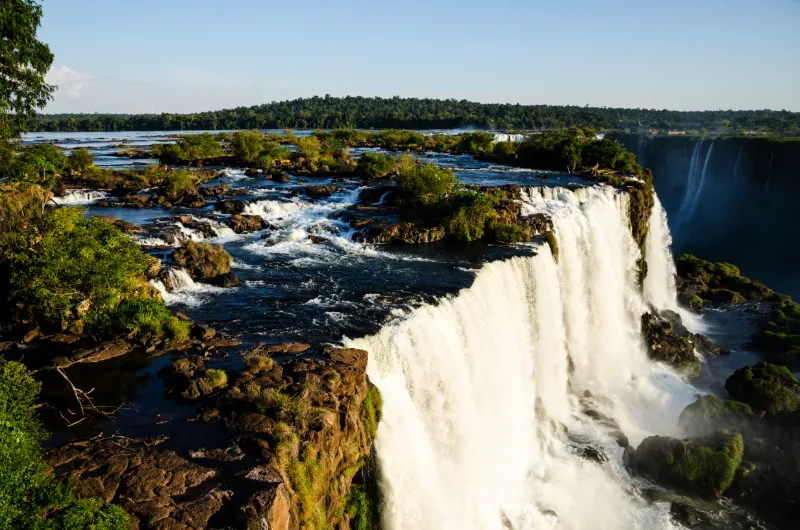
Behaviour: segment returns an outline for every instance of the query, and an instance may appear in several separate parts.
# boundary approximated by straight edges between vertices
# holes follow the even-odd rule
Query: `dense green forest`
[[[505,130],[514,129],[555,129],[586,126],[601,130],[650,128],[661,129],[703,130],[733,134],[756,133],[790,136],[800,135],[800,113],[768,110],[748,111],[681,111],[565,106],[474,103],[467,101],[407,98],[330,97],[324,96],[194,114],[149,114],[133,115],[111,114],[40,114],[28,125],[31,131],[57,131],[200,130],[295,128],[369,128],[444,129],[471,127]]]

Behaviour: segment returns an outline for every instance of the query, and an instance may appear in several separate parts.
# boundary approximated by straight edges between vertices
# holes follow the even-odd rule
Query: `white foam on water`
[[[68,206],[87,205],[106,198],[108,197],[108,192],[96,190],[68,190],[64,197],[53,197],[52,201],[58,205],[63,206]]]
[[[229,288],[224,288],[194,281],[185,269],[179,268],[177,269],[168,269],[168,274],[174,286],[173,292],[169,292],[163,282],[159,280],[151,280],[149,283],[159,291],[164,301],[168,305],[185,305],[191,307],[198,307],[209,301],[214,295],[229,290]]]

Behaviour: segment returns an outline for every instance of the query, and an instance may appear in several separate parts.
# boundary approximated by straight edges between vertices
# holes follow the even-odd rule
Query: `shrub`
[[[162,164],[179,164],[190,163],[197,160],[219,156],[222,154],[222,145],[216,140],[214,136],[208,133],[201,134],[192,134],[183,137],[174,144],[162,144],[154,147],[152,154],[158,157]]]
[[[516,224],[508,223],[496,223],[491,224],[491,228],[496,242],[508,244],[515,243],[522,243],[530,241],[532,235],[530,229]]]
[[[214,389],[223,388],[227,385],[228,379],[227,374],[225,371],[217,369],[210,369],[205,372],[204,378],[207,383]]]
[[[85,148],[81,148],[75,149],[70,153],[68,160],[68,165],[71,170],[82,173],[90,168],[94,165],[95,156],[92,152]]]
[[[583,148],[582,153],[583,164],[587,167],[591,167],[596,166],[601,169],[609,169],[623,171],[637,175],[642,173],[642,169],[636,161],[635,155],[627,150],[624,145],[603,137],[603,140],[587,142]]]
[[[382,178],[387,176],[395,170],[397,166],[397,159],[390,155],[378,153],[365,152],[360,158],[357,165],[356,173],[365,179],[369,179]]]
[[[413,150],[422,148],[427,144],[425,135],[416,131],[389,129],[378,133],[376,139],[379,144],[383,147],[390,150]]]
[[[311,160],[315,160],[319,157],[321,148],[320,142],[318,138],[312,135],[312,136],[300,137],[299,136],[295,142],[301,155]]]
[[[194,191],[198,182],[196,177],[191,171],[185,170],[175,170],[167,173],[163,179],[161,187],[164,193],[168,198],[173,199],[177,198],[183,195]]]
[[[152,337],[164,335],[176,340],[184,340],[188,338],[190,330],[189,323],[173,316],[162,300],[158,299],[151,299],[136,298],[121,302],[109,316],[107,325],[113,331],[148,337]]]
[[[262,133],[258,131],[249,131],[245,132],[238,132],[233,135],[231,139],[231,148],[234,155],[240,161],[248,164],[254,162],[258,157],[264,148],[264,137]]]
[[[472,133],[464,133],[458,136],[458,143],[454,146],[454,150],[459,153],[476,154],[481,154],[491,152],[494,142],[494,135],[486,132],[474,132]]]
[[[81,208],[60,208],[43,218],[39,226],[28,234],[30,248],[11,249],[6,256],[9,269],[9,302],[13,305],[19,303],[26,305],[37,319],[55,324],[81,317],[89,323],[99,320],[123,299],[128,298],[143,287],[143,275],[150,263],[147,255],[142,253],[138,245],[111,224],[99,219],[85,219]]]
[[[41,185],[46,188],[50,188],[56,183],[56,175],[62,172],[67,166],[67,157],[60,148],[47,144],[35,144],[29,147],[22,149],[20,153],[10,161],[10,165],[6,169],[9,180]]]
[[[693,310],[698,312],[702,310],[704,304],[703,299],[696,295],[695,295],[690,298],[689,303],[689,307]]]
[[[0,358],[0,460],[2,466],[0,476],[0,530],[14,530],[24,528],[33,528],[123,530],[128,528],[129,517],[117,506],[107,506],[97,499],[76,499],[70,490],[47,473],[47,466],[43,459],[39,443],[45,436],[36,416],[35,403],[40,387],[23,365]]]
[[[444,226],[452,237],[461,241],[475,241],[483,238],[487,224],[496,218],[497,214],[495,208],[497,202],[495,197],[486,193],[471,191],[464,191],[458,193],[452,200],[453,213],[444,220]]]
[[[412,205],[433,205],[441,202],[448,197],[457,182],[455,175],[449,168],[442,168],[433,163],[416,163],[400,169],[397,179],[398,186],[402,202]]]
[[[247,371],[254,373],[258,373],[271,370],[275,366],[275,361],[270,357],[262,355],[252,355],[245,358],[245,363]]]
[[[494,155],[503,158],[515,158],[516,156],[517,142],[498,142],[494,144],[493,151]]]

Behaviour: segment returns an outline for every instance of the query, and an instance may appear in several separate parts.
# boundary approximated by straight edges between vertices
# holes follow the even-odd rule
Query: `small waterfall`
[[[691,389],[669,370],[648,360],[641,338],[639,318],[646,305],[637,287],[635,266],[639,251],[628,229],[628,195],[605,186],[572,191],[562,188],[527,188],[524,199],[526,211],[545,211],[553,218],[560,254],[557,264],[545,244],[537,256],[490,263],[479,271],[472,286],[453,296],[415,310],[408,318],[388,325],[375,335],[345,343],[370,351],[368,374],[384,395],[384,415],[376,442],[385,495],[384,524],[388,530],[415,528],[451,530],[633,528],[673,528],[666,503],[648,503],[635,493],[610,426],[593,420],[587,409],[613,419],[635,446],[649,433],[674,434],[679,411],[693,399]],[[582,446],[597,447],[609,460],[598,463],[580,457]]]
[[[166,271],[173,290],[169,291],[162,280],[155,279],[148,282],[159,291],[164,301],[167,305],[181,304],[193,307],[201,306],[207,299],[208,294],[224,292],[227,289],[203,283],[199,283],[194,281],[185,269],[181,268],[172,268]]]
[[[734,188],[737,187],[740,181],[740,169],[742,157],[743,150],[743,146],[740,146],[737,156],[733,171]]]
[[[515,134],[499,133],[494,134],[494,142],[520,142],[524,141],[525,137],[523,134]]]
[[[769,193],[773,168],[773,163],[774,159],[775,149],[773,148],[771,152],[771,156],[770,157],[768,173],[765,188],[765,194],[768,195]]]
[[[109,195],[106,191],[90,190],[71,190],[66,193],[64,197],[53,197],[53,202],[60,206],[65,206],[86,205],[105,198]]]
[[[708,167],[713,151],[714,141],[712,141],[706,153],[702,167],[700,161],[703,141],[697,141],[690,164],[690,168],[685,195],[677,215],[677,228],[691,221],[705,186]]]
[[[645,258],[647,262],[647,274],[644,280],[643,293],[646,302],[660,309],[678,310],[676,281],[675,280],[676,271],[671,250],[672,240],[668,225],[667,214],[656,195],[655,202],[648,224],[648,234],[645,246]]]

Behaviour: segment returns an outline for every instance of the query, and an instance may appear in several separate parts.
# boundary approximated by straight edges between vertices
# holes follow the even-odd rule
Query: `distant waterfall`
[[[740,179],[740,169],[742,157],[743,150],[743,146],[740,146],[737,156],[733,171],[733,177],[734,187],[738,186]]]
[[[472,286],[451,297],[420,307],[405,319],[386,326],[374,336],[345,342],[370,351],[368,374],[384,395],[384,413],[376,442],[385,495],[384,522],[387,529],[485,530],[511,529],[672,528],[666,503],[648,503],[636,494],[622,460],[622,451],[612,435],[615,426],[592,419],[598,413],[614,420],[635,446],[650,433],[672,434],[680,410],[693,399],[691,389],[669,370],[648,360],[640,335],[640,317],[646,306],[637,286],[635,265],[639,251],[628,227],[628,195],[605,186],[573,191],[561,188],[529,188],[523,193],[526,212],[545,211],[553,218],[559,250],[558,264],[544,244],[536,256],[489,263],[478,272]],[[599,449],[609,460],[596,463],[579,456],[587,445]]]
[[[713,151],[714,145],[714,141],[712,141],[706,153],[702,167],[700,163],[703,140],[696,142],[691,160],[689,172],[687,179],[687,185],[683,200],[677,215],[676,228],[691,221],[705,186],[707,172]]]

